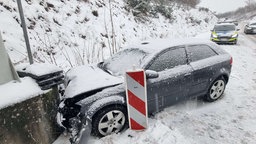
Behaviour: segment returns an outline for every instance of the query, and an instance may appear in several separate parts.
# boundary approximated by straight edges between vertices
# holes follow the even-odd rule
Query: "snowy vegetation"
[[[246,0],[246,6],[239,8],[238,9],[234,11],[228,12],[221,14],[218,15],[218,17],[223,18],[228,18],[239,19],[237,20],[241,19],[243,20],[250,19],[255,16],[256,16],[256,1],[254,0]]]
[[[147,5],[143,4],[144,7],[150,5],[150,10],[145,12],[143,10],[142,5],[135,5],[142,0],[123,0],[125,1],[113,0],[106,1],[100,0],[62,0],[58,1],[36,0],[26,0],[22,2],[31,45],[34,59],[36,63],[51,63],[59,66],[67,70],[71,67],[98,62],[108,57],[116,52],[121,48],[132,43],[147,39],[156,38],[172,38],[191,37],[203,31],[210,29],[217,19],[210,11],[200,10],[193,8],[198,2],[198,0],[189,1],[183,0],[182,3],[186,5],[181,5],[181,1],[172,0],[170,1],[145,1]],[[15,64],[27,62],[27,55],[22,30],[20,26],[20,20],[16,1],[4,0],[0,2],[0,22],[1,32],[8,52],[12,60]],[[131,2],[138,2],[134,4]]]

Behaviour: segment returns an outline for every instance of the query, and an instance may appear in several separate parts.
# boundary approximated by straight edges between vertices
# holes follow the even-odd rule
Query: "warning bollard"
[[[135,70],[133,71],[127,71],[125,75],[126,79],[126,94],[127,104],[129,123],[130,129],[135,130],[143,130],[147,128],[148,124],[147,104],[147,100],[146,83],[146,78],[144,70]]]

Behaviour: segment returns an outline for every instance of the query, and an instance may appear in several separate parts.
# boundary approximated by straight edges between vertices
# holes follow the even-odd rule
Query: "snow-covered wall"
[[[0,109],[0,143],[3,144],[49,144],[53,142],[59,135],[62,131],[58,126],[56,121],[56,117],[58,105],[58,98],[56,97],[57,89],[49,92],[45,94],[40,95],[13,105]]]
[[[120,0],[114,0],[110,3],[103,0],[62,0],[58,1],[44,0],[26,0],[22,1],[32,49],[34,58],[36,62],[52,63],[60,66],[65,69],[78,65],[101,61],[104,58],[108,57],[110,53],[128,44],[151,38],[175,38],[190,37],[207,30],[210,30],[217,19],[210,11],[200,11],[197,9],[188,9],[174,4],[172,7],[173,11],[172,14],[173,20],[167,19],[159,13],[155,18],[149,17],[139,18],[134,16],[125,2]],[[20,21],[16,1],[12,0],[2,0],[0,3],[0,26],[6,46],[12,60],[16,63],[27,61],[25,45],[22,30],[20,26]],[[111,49],[114,45],[117,49]],[[111,17],[113,21],[111,24]]]

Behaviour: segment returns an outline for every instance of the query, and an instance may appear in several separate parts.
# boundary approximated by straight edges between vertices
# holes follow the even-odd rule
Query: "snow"
[[[223,98],[213,103],[205,103],[200,100],[190,100],[168,108],[154,116],[149,118],[149,126],[146,131],[138,132],[127,130],[120,134],[115,134],[99,139],[94,137],[90,137],[89,144],[99,144],[110,143],[114,144],[125,143],[167,144],[172,143],[190,144],[207,143],[211,144],[222,143],[255,143],[256,139],[256,68],[255,64],[256,58],[256,39],[251,36],[247,36],[240,34],[239,37],[238,45],[222,45],[222,47],[232,55],[233,59],[232,73]],[[40,5],[39,0],[32,0],[30,4],[23,0],[23,6],[26,17],[36,22],[33,29],[28,29],[33,54],[36,62],[56,64],[67,70],[71,67],[101,61],[111,55],[108,43],[109,39],[101,35],[107,35],[111,37],[109,10],[109,4],[103,5],[101,0],[91,1],[87,3],[83,1],[48,1],[55,6],[47,9],[46,4]],[[181,38],[194,36],[208,30],[207,34],[202,34],[204,38],[209,39],[210,35],[210,30],[218,19],[210,12],[200,12],[196,9],[187,10],[178,7],[174,7],[173,15],[175,19],[173,23],[161,16],[142,22],[137,19],[130,13],[126,11],[124,2],[115,0],[112,4],[113,16],[117,42],[117,47],[122,47],[144,40],[152,38]],[[10,12],[0,5],[0,26],[7,50],[12,60],[15,64],[27,62],[25,45],[21,28],[19,22],[19,16],[17,12],[17,5],[15,1],[3,0],[3,3],[11,8]],[[0,86],[1,93],[0,102],[0,108],[2,108],[35,96],[42,93],[40,89],[32,79],[28,78],[23,78],[21,83],[13,82]],[[62,144],[69,143],[68,137],[62,136],[56,143]],[[73,86],[83,88],[85,80],[84,82]],[[28,26],[33,26],[33,21],[26,20]],[[97,80],[93,83],[89,83],[87,86],[96,86]],[[99,16],[97,17],[92,14],[93,10],[98,12]],[[107,94],[109,90],[103,90],[101,93]],[[87,102],[93,101],[89,97]],[[80,77],[84,79],[89,77]]]
[[[13,81],[10,82],[2,85],[0,85],[1,96],[0,97],[0,109],[16,104],[39,95],[44,93],[37,84],[34,80],[28,77],[24,77],[26,78],[20,78],[21,82]]]
[[[114,74],[112,75],[119,76],[123,76],[124,74],[128,67],[128,69],[132,69],[134,65],[137,68],[142,68],[142,63],[144,60],[146,56],[147,58],[148,53],[140,49],[130,48],[131,49],[126,49],[122,51],[117,53],[112,57],[109,59],[104,61],[103,67],[104,67],[109,70]]]
[[[123,78],[119,77],[115,77],[111,75],[94,65],[95,66],[84,65],[86,66],[80,66],[73,69],[68,72],[66,76],[66,83],[69,83],[65,91],[65,94],[64,94],[66,98],[71,98],[75,96],[89,91],[94,90],[105,87],[123,83]]]
[[[118,95],[126,90],[125,89],[124,83],[119,85],[118,85],[113,88],[114,87],[108,88],[106,88],[99,92],[78,102],[76,103],[82,106],[83,105],[87,105],[91,103],[96,101],[97,100],[102,99],[103,97],[107,98],[105,97],[110,97],[116,95]],[[123,100],[118,99],[120,103]]]
[[[110,96],[112,97],[108,97],[104,99],[101,99],[91,105],[89,110],[87,111],[87,115],[92,115],[92,112],[96,112],[94,111],[98,109],[98,108],[102,108],[106,103],[110,103],[110,102],[114,103],[118,103],[121,102],[119,103],[124,104],[125,102],[124,98],[119,96]]]
[[[28,33],[33,55],[35,62],[56,64],[66,71],[72,67],[85,64],[89,64],[101,61],[111,55],[112,35],[109,11],[109,3],[102,0],[97,0],[89,2],[79,1],[46,1],[54,5],[54,7],[47,7],[46,2],[39,3],[42,0],[32,0],[28,3],[27,1],[22,2],[27,25],[29,27]],[[152,38],[181,38],[193,36],[212,26],[218,19],[210,12],[201,11],[194,9],[188,10],[184,8],[174,5],[173,10],[173,17],[175,18],[172,23],[160,14],[158,18],[148,18],[141,20],[133,16],[132,12],[125,10],[127,6],[124,1],[117,0],[113,0],[111,4],[112,6],[113,17],[116,39],[117,50],[128,45],[144,40]],[[15,64],[28,62],[22,30],[19,23],[19,15],[17,11],[17,5],[15,1],[4,0],[3,5],[12,8],[9,10],[0,5],[0,25],[6,48],[12,60]],[[92,14],[93,11],[99,12],[97,17]]]
[[[190,144],[190,141],[180,134],[177,130],[173,129],[172,129],[161,122],[153,119],[150,119],[149,124],[149,128],[146,130],[142,132],[137,132],[129,130],[120,135],[121,134],[116,134],[112,136],[108,136],[99,140],[92,140],[87,143],[95,143],[95,142],[100,144],[109,143],[115,141],[116,144],[142,144]]]
[[[42,63],[35,63],[31,65],[27,63],[23,63],[18,65],[14,68],[18,71],[21,72],[29,73],[39,77],[42,76],[52,73],[60,72],[63,70],[58,67],[54,65],[50,64]]]

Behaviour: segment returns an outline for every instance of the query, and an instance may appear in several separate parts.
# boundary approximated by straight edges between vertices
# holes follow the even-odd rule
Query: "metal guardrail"
[[[43,75],[39,76],[31,73],[17,70],[17,72],[20,77],[24,77],[28,76],[36,80],[36,81],[41,88],[42,90],[46,90],[54,87],[58,85],[63,83],[64,82],[64,78],[63,71],[59,71],[53,72]]]

